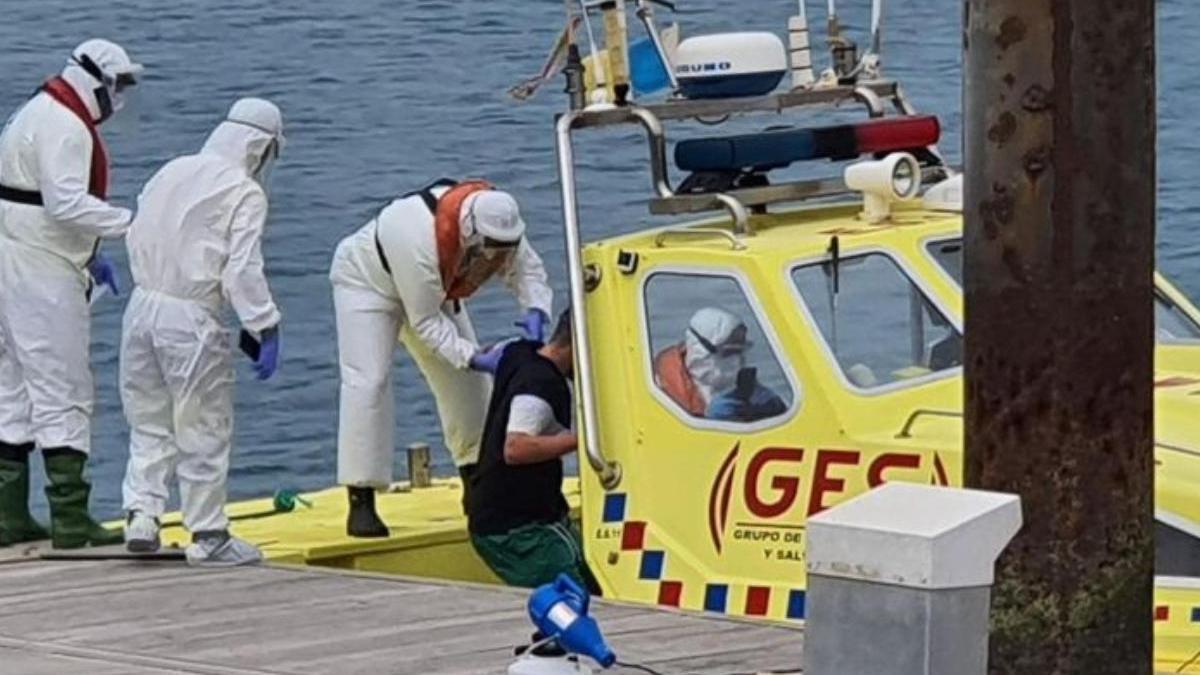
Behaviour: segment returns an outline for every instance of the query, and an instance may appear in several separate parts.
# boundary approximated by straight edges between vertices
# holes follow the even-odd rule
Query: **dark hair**
[[[556,326],[550,339],[550,343],[559,347],[569,347],[573,346],[571,311],[569,307],[559,315]]]

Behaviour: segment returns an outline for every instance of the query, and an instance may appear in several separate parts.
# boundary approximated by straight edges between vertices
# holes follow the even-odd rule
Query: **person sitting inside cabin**
[[[746,368],[747,354],[753,346],[745,323],[730,312],[718,308],[706,307],[693,313],[682,341],[660,352],[654,359],[655,383],[677,404],[692,416],[723,421],[751,422],[779,415],[786,411],[787,406],[777,394],[757,381],[757,368]]]
[[[526,340],[503,343],[491,351],[500,351],[477,464],[467,494],[468,525],[473,547],[486,564],[508,585],[533,588],[552,581],[564,572],[581,584],[596,588],[583,560],[580,534],[568,518],[568,506],[562,494],[563,456],[577,450],[577,434],[570,429],[573,404],[568,382],[573,376],[573,341],[569,310],[562,313],[548,344]]]

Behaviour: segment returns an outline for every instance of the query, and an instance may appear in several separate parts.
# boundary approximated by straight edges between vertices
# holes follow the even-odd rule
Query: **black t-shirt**
[[[472,476],[467,498],[468,523],[471,533],[482,535],[502,534],[524,525],[556,522],[568,516],[568,507],[562,493],[563,468],[561,459],[526,465],[508,465],[503,456],[512,401],[519,395],[535,396],[549,404],[558,423],[565,428],[570,428],[572,400],[566,379],[552,362],[537,353],[539,342],[519,341],[507,347],[495,375],[494,388],[487,415],[478,463]]]

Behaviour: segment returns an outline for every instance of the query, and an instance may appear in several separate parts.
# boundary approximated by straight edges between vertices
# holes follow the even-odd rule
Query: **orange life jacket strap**
[[[462,237],[460,224],[462,209],[468,197],[478,192],[493,189],[493,184],[483,180],[466,180],[445,191],[438,200],[435,218],[435,231],[441,281],[448,299],[460,300],[470,296],[479,286],[463,287],[455,283],[463,255]]]

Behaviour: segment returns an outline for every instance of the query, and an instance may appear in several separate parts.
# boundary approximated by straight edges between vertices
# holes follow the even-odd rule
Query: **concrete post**
[[[966,0],[964,83],[965,229],[965,485],[1022,495],[1028,526],[999,561],[994,605],[991,668],[996,675],[1065,675],[1079,673],[1148,674],[1151,665],[1153,544],[1153,281],[1156,180],[1155,2],[1151,0]]]
[[[804,671],[806,675],[983,675],[987,668],[989,604],[995,559],[1021,526],[1020,498],[1010,495],[899,483],[891,483],[808,519],[807,567],[808,577]]]
[[[411,489],[430,487],[432,482],[430,445],[423,443],[414,443],[407,447],[408,471]]]

